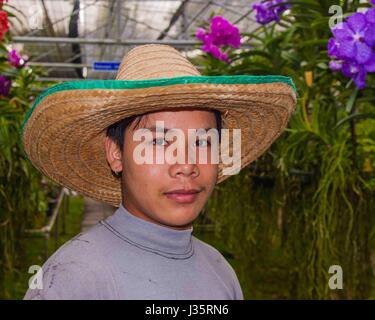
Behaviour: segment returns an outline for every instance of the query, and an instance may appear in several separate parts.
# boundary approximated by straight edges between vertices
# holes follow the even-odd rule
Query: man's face
[[[143,219],[177,229],[187,229],[197,217],[203,208],[212,192],[216,183],[218,175],[218,164],[210,163],[210,144],[200,143],[198,139],[189,142],[188,129],[200,129],[217,128],[216,119],[214,113],[210,111],[192,110],[180,110],[176,111],[165,111],[150,113],[142,118],[137,128],[134,128],[135,122],[125,130],[124,147],[121,164],[122,172],[123,193],[122,197],[124,207],[133,214]],[[184,134],[184,145],[185,153],[183,162],[171,164],[166,161],[160,165],[155,162],[157,145],[162,146],[164,156],[165,151],[174,141],[163,140],[153,129],[151,141],[142,140],[145,145],[153,149],[153,163],[137,164],[134,157],[134,150],[141,142],[134,139],[133,133],[139,129],[157,127],[156,121],[163,121],[164,129],[180,129]],[[208,162],[200,164],[199,149],[206,148]],[[194,189],[199,192],[192,194],[177,194],[172,191],[181,190],[188,190]],[[196,154],[196,163],[188,163],[189,152]],[[116,171],[121,171],[119,166]]]

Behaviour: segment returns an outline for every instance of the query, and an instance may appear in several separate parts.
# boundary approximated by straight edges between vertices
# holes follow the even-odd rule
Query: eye
[[[153,140],[153,145],[157,145],[156,144],[160,145],[166,145],[167,143],[165,140],[166,139],[160,138],[156,138],[154,139]],[[164,144],[163,141],[164,141],[166,143]]]
[[[198,139],[196,142],[198,147],[206,147],[210,145],[210,142],[207,140]]]

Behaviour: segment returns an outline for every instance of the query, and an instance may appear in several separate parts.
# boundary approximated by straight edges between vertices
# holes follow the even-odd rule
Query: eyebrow
[[[153,126],[152,127],[140,128],[140,130],[146,130],[155,131],[153,132],[159,131],[159,132],[163,131],[162,129],[161,131],[161,127],[157,127]],[[170,130],[174,131],[179,128],[164,128],[164,132],[165,133]],[[207,131],[211,129],[218,129],[215,127],[210,127],[208,128],[204,128],[205,131]],[[198,130],[203,128],[197,128],[194,130]]]

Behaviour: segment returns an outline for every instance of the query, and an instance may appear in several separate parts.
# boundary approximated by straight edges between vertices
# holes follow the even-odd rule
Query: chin
[[[185,210],[180,210],[180,211],[174,214],[171,215],[167,217],[165,217],[165,221],[168,225],[176,227],[182,227],[192,223],[197,217],[199,213],[198,214],[189,210],[189,212],[183,211]]]

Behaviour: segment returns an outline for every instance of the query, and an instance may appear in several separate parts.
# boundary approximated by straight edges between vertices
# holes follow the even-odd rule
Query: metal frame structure
[[[195,39],[189,36],[189,31],[194,25],[207,18],[212,10],[221,9],[223,16],[227,13],[234,18],[231,22],[237,25],[244,21],[251,24],[255,21],[251,16],[251,0],[239,0],[235,1],[223,0],[165,0],[161,1],[139,0],[72,0],[68,3],[73,2],[73,9],[70,14],[53,20],[51,14],[55,8],[51,8],[51,3],[63,3],[63,0],[23,0],[23,5],[28,1],[33,1],[43,8],[44,19],[46,28],[42,30],[32,30],[25,33],[13,35],[13,42],[19,44],[40,46],[41,50],[36,50],[36,54],[32,58],[29,65],[45,66],[51,79],[75,78],[73,74],[69,74],[67,70],[76,70],[76,78],[83,78],[82,68],[92,69],[88,56],[88,49],[95,53],[98,61],[106,61],[116,59],[116,51],[124,52],[124,48],[142,44],[155,43],[168,44],[179,48],[184,51],[194,50],[200,44]],[[129,14],[127,5],[131,4],[136,12],[140,8],[149,14],[152,9],[147,6],[158,3],[167,3],[174,6],[174,11],[169,12],[169,20],[164,23],[165,27],[160,28],[161,24],[153,24],[147,21],[143,21],[137,15],[133,16]],[[78,34],[78,17],[83,16],[90,10],[100,6],[101,11],[106,17],[105,22],[92,30]],[[69,36],[63,36],[56,30],[57,24],[69,22]],[[133,37],[123,34],[128,30],[132,30],[131,34],[135,33],[138,27],[148,30],[143,37]],[[108,77],[108,73],[99,74],[95,75],[103,78]],[[148,31],[156,35],[147,38]],[[194,6],[197,10],[192,12],[190,6]],[[97,38],[98,33],[103,35]]]

